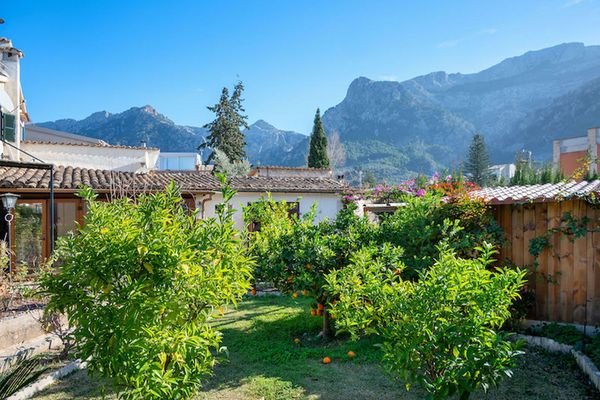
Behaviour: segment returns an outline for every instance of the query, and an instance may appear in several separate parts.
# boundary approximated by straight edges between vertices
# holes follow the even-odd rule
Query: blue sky
[[[433,71],[476,72],[511,56],[565,42],[600,44],[600,0],[480,1],[355,1],[351,0],[311,1],[257,0],[223,1],[151,0],[46,1],[24,0],[2,5],[0,15],[7,22],[0,26],[0,36],[8,36],[26,55],[22,63],[22,78],[29,111],[35,122],[69,117],[80,119],[99,109],[117,113],[130,107],[150,104],[177,123],[200,126],[212,118],[205,106],[215,103],[223,86],[232,86],[239,78],[246,84],[246,109],[250,122],[264,118],[279,128],[309,133],[316,107],[326,110],[342,100],[351,81],[360,75],[375,79],[402,80]]]

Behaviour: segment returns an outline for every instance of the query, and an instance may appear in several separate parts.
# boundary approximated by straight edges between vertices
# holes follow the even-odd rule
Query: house
[[[222,201],[221,186],[216,177],[205,171],[151,171],[140,173],[125,171],[105,170],[66,166],[56,166],[53,170],[53,188],[54,198],[50,199],[50,169],[40,169],[38,164],[9,161],[0,161],[0,194],[11,192],[20,196],[13,212],[15,217],[12,226],[1,225],[0,238],[8,238],[15,253],[17,264],[26,263],[34,268],[50,255],[54,240],[76,229],[78,223],[82,223],[85,210],[84,202],[75,194],[83,184],[94,189],[102,199],[107,200],[124,196],[133,197],[137,195],[161,190],[173,181],[180,189],[185,202],[190,209],[198,209],[200,218],[214,217],[217,205]],[[242,207],[263,198],[269,193],[277,200],[283,200],[296,204],[299,215],[305,213],[317,202],[317,219],[333,218],[341,208],[340,194],[346,188],[344,183],[331,178],[299,177],[281,177],[277,178],[253,176],[232,178],[229,185],[238,192],[229,205],[235,210],[234,219],[238,228],[243,228]],[[8,213],[3,208],[0,213],[2,218]]]
[[[572,176],[577,172],[584,176],[588,175],[593,176],[597,175],[600,162],[598,155],[600,152],[600,127],[588,128],[587,136],[568,138],[553,141],[553,165],[556,170],[560,170],[564,176]]]
[[[243,227],[242,207],[270,196],[276,201],[286,201],[292,208],[296,208],[298,214],[302,215],[310,211],[313,204],[317,205],[315,222],[319,222],[325,219],[333,219],[343,206],[341,196],[348,186],[343,181],[333,178],[330,170],[317,170],[306,168],[276,167],[260,167],[251,171],[249,176],[235,177],[231,179],[231,185],[237,192],[231,203],[235,211],[233,218],[238,228]],[[207,197],[197,197],[197,206],[207,218],[215,215],[216,205],[222,201],[221,195],[218,193]]]
[[[4,158],[16,160],[19,158],[19,152],[13,147],[19,147],[22,136],[22,130],[25,123],[29,121],[29,118],[25,108],[25,102],[22,91],[20,76],[20,61],[23,56],[23,52],[13,46],[12,42],[6,38],[0,37],[0,136],[5,142],[0,142],[0,152]]]
[[[510,261],[518,266],[528,268],[530,272],[528,285],[535,295],[535,302],[528,318],[538,320],[574,323],[584,325],[600,325],[600,223],[600,179],[595,181],[567,182],[521,186],[486,188],[473,192],[472,197],[485,199],[492,207],[495,218],[505,234],[506,240],[498,256],[500,261]],[[586,229],[577,237],[556,231],[558,227],[567,225],[566,216],[571,216],[574,222],[585,223]],[[549,240],[536,261],[530,250],[531,239],[545,237]]]

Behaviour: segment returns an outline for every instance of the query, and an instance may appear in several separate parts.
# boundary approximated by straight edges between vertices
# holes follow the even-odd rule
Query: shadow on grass
[[[344,337],[337,337],[328,341],[317,336],[322,326],[322,318],[310,316],[310,300],[304,299],[294,301],[284,297],[252,300],[238,310],[231,324],[222,324],[219,328],[223,335],[223,343],[228,349],[229,355],[216,367],[214,376],[207,381],[202,391],[206,396],[212,392],[241,390],[252,398],[278,399],[311,397],[323,399],[347,399],[351,398],[372,399],[400,398],[405,390],[386,376],[378,364],[381,357],[376,338],[369,338],[356,342],[350,342]],[[321,363],[324,356],[332,358],[332,363],[328,365]],[[346,353],[351,350],[356,354],[356,359],[350,360]],[[251,314],[253,318],[246,318],[246,313]]]

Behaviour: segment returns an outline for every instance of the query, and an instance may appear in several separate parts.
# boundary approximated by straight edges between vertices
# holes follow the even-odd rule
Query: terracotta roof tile
[[[236,177],[231,179],[231,186],[236,190],[243,192],[292,192],[296,193],[301,192],[336,193],[340,193],[347,188],[346,184],[336,179],[330,178],[304,177],[299,176],[293,177],[271,177],[247,176],[245,177]]]
[[[220,183],[211,173],[203,171],[152,171],[145,173],[124,172],[73,167],[56,166],[54,170],[54,189],[76,190],[83,185],[89,186],[96,190],[108,190],[118,188],[133,190],[161,190],[173,180],[182,190],[190,192],[215,191],[220,190]],[[346,189],[346,185],[337,180],[330,178],[299,177],[233,177],[230,182],[233,189],[244,192],[288,192],[339,193]],[[28,167],[0,166],[0,188],[48,189],[50,182],[50,170],[41,170]]]
[[[582,198],[587,197],[595,193],[600,193],[600,180],[575,182],[574,181],[551,184],[542,184],[519,186],[501,187],[485,188],[472,192],[472,196],[485,199],[493,204],[520,203],[525,202],[539,202],[566,199],[576,197]]]

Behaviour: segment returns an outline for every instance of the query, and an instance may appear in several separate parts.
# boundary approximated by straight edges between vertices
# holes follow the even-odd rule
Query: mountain
[[[157,147],[164,151],[175,151],[194,152],[207,134],[205,128],[178,125],[163,115],[159,113],[150,105],[140,107],[133,107],[123,112],[113,114],[106,111],[95,112],[83,120],[64,119],[48,122],[37,123],[36,125],[52,129],[80,134],[101,139],[112,144],[138,146],[144,141],[148,146]],[[250,126],[245,132],[247,145],[246,149],[250,162],[254,164],[263,164],[291,166],[303,166],[306,151],[299,145],[306,142],[306,136],[296,132],[279,130],[261,119]]]
[[[508,136],[503,147],[513,153],[521,148],[538,148],[537,157],[550,159],[552,155],[552,140],[578,136],[584,136],[588,128],[600,125],[600,79],[594,79],[581,87],[555,99],[546,108],[529,113],[514,126],[514,130]],[[522,145],[516,147],[515,143]]]
[[[307,136],[296,132],[279,130],[263,120],[258,120],[245,131],[247,145],[246,147],[247,153],[252,164],[257,165],[269,165],[300,166],[305,165],[305,161],[307,145]]]
[[[567,43],[510,58],[478,73],[468,74],[435,72],[401,82],[370,80],[361,76],[352,82],[343,101],[323,114],[323,122],[328,132],[337,131],[349,153],[345,170],[372,168],[377,177],[392,181],[416,173],[430,173],[443,166],[449,167],[459,164],[466,154],[466,150],[473,134],[480,131],[485,137],[494,162],[511,162],[515,151],[525,146],[539,158],[547,157],[552,147],[548,143],[548,134],[554,138],[584,134],[584,127],[600,124],[595,88],[600,77],[600,46],[585,46],[581,43]],[[559,124],[556,118],[564,118]]]
[[[371,80],[361,76],[350,83],[344,100],[323,114],[322,119],[328,133],[337,132],[346,150],[346,164],[340,169],[353,179],[357,169],[372,171],[378,178],[394,182],[421,172],[427,174],[445,169],[458,167],[465,156],[473,133],[484,134],[493,163],[512,162],[516,151],[525,148],[532,150],[536,160],[550,159],[553,139],[586,134],[586,128],[600,124],[600,46],[586,46],[581,43],[566,43],[548,48],[529,52],[510,58],[479,72],[468,74],[437,71],[400,82]],[[113,114],[103,111],[95,113],[80,121],[69,119],[39,124],[46,127],[97,137],[112,143],[138,145],[142,140],[165,151],[194,151],[207,133],[203,128],[177,125],[148,105]],[[260,119],[246,130],[247,150],[251,163],[294,166],[305,165],[309,138],[298,133],[280,130]]]

